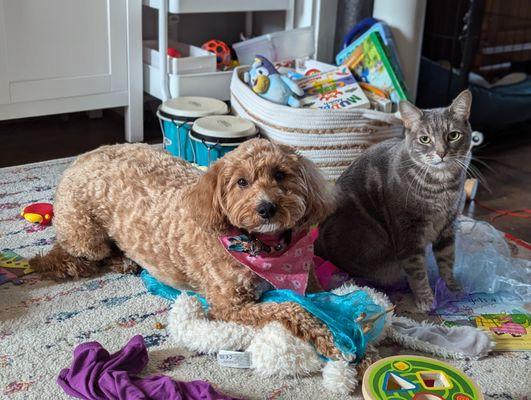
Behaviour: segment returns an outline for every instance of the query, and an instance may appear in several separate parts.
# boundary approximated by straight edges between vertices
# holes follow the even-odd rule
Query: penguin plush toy
[[[289,78],[280,74],[271,62],[263,56],[257,55],[249,71],[244,74],[244,81],[250,85],[253,91],[263,98],[275,103],[283,105],[287,105],[293,107],[301,107],[301,103],[296,96],[301,96],[305,93],[296,83]]]

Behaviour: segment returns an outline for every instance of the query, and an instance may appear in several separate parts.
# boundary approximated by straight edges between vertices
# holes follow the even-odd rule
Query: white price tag
[[[252,366],[251,353],[247,352],[232,351],[220,350],[217,356],[218,363],[222,366],[226,367],[237,368],[251,368]]]

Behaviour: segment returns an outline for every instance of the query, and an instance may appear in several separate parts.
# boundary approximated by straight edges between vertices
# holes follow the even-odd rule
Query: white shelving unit
[[[228,71],[194,74],[170,74],[167,69],[168,25],[168,14],[243,12],[246,12],[246,24],[245,28],[247,36],[252,33],[252,19],[253,12],[268,11],[286,11],[285,29],[294,29],[294,6],[295,0],[143,0],[143,5],[158,10],[158,45],[159,61],[157,67],[144,62],[144,91],[163,101],[174,97],[190,95],[214,97],[223,100],[229,100],[230,96],[229,88],[232,71]]]
[[[289,0],[169,0],[168,5],[168,12],[174,14],[199,13],[234,12],[272,11],[277,10],[293,10],[293,1]],[[152,8],[159,9],[161,0],[143,0],[144,5]]]

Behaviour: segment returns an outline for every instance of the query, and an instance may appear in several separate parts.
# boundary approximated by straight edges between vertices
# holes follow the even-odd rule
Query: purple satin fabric
[[[94,400],[142,400],[146,399],[161,400],[230,400],[235,399],[217,392],[209,383],[204,381],[178,382],[165,375],[154,375],[144,378],[136,376],[148,364],[148,354],[142,335],[136,335],[123,348],[112,355],[97,342],[89,342],[78,345],[74,351],[74,356],[71,367],[63,369],[60,373],[57,382],[67,394],[81,399]]]

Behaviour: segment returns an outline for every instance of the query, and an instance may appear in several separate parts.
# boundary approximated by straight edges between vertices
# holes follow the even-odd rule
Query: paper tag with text
[[[220,365],[225,367],[238,368],[252,368],[251,353],[247,352],[220,350],[217,356],[217,360]]]

